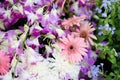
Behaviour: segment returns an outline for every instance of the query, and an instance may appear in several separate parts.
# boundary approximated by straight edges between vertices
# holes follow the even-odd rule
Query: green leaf
[[[114,55],[110,55],[107,59],[113,64],[116,64],[116,57],[115,59]]]

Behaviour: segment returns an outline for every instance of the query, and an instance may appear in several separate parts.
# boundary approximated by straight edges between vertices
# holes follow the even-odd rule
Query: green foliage
[[[120,51],[120,48],[118,47],[120,47],[118,43],[120,42],[120,21],[119,23],[120,19],[120,4],[117,3],[119,2],[115,2],[113,3],[111,4],[113,5],[108,6],[108,9],[102,9],[103,13],[104,11],[107,13],[107,17],[106,18],[101,16],[102,13],[96,13],[96,15],[94,15],[94,17],[97,21],[98,19],[97,25],[97,29],[95,33],[98,39],[96,42],[99,43],[103,41],[105,41],[109,42],[109,46],[114,48],[118,51]],[[113,36],[111,33],[111,32],[104,29],[102,30],[103,34],[104,35],[98,35],[99,29],[98,29],[100,25],[104,25],[103,26],[107,24],[111,25],[109,26],[111,27],[115,27],[116,29],[114,32]],[[98,9],[99,8],[103,8],[101,6],[102,1],[100,0],[96,0],[97,4]]]
[[[101,59],[105,59],[109,60],[112,64],[116,64],[116,58],[117,54],[114,48],[113,49],[109,48],[111,47],[98,45],[96,46],[99,51],[99,56]]]
[[[120,80],[120,68],[119,67],[120,63],[120,59],[117,58],[117,60],[116,64],[114,64],[112,68],[113,68],[113,73],[112,71],[109,75],[105,75],[104,74],[105,78],[104,80],[112,80],[110,79],[115,80]]]
[[[99,55],[98,57],[105,60],[106,59],[111,62],[112,66],[112,72],[111,72],[108,74],[105,73],[107,72],[103,72],[102,75],[104,76],[104,80],[120,80],[120,67],[119,69],[120,63],[120,58],[118,58],[117,53],[118,52],[120,52],[120,43],[119,45],[120,41],[120,2],[117,1],[108,6],[108,9],[103,8],[101,7],[102,3],[102,0],[94,0],[98,3],[96,5],[97,7],[102,9],[102,13],[97,13],[96,14],[95,16],[94,14],[94,20],[95,18],[98,22],[97,23],[97,27],[96,27],[97,29],[95,33],[98,39],[96,42],[97,43],[104,42],[104,41],[108,43],[108,45],[106,46],[102,46],[101,44],[97,44],[96,47],[96,48],[98,51]],[[111,26],[109,27],[115,27],[116,29],[114,33],[115,34],[111,34],[111,32],[104,30],[103,29],[103,33],[102,35],[98,35],[99,29],[98,29],[100,25],[101,25],[105,26],[103,25],[108,24]],[[108,13],[107,14],[107,17],[102,17],[102,14],[104,12]]]

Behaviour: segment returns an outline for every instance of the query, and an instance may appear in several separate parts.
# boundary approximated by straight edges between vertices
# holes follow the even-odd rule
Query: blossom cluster
[[[98,56],[99,49],[94,49],[95,46],[96,48],[96,42],[97,38],[94,34],[96,27],[94,20],[92,20],[93,16],[97,13],[98,9],[97,7],[96,13],[92,11],[95,6],[96,2],[93,0],[4,0],[0,2],[0,80],[85,80],[89,79],[96,80],[99,78],[102,80],[104,76],[100,75],[100,72],[102,72],[101,68],[103,68],[103,64],[101,65],[96,65],[96,63]],[[110,30],[106,29],[110,32],[114,33],[115,28],[110,28]],[[102,31],[105,28],[99,27],[98,29]],[[105,4],[105,0],[103,0],[104,4],[102,6],[106,8]],[[99,32],[99,36],[100,35],[104,34],[101,32]],[[107,4],[109,5],[113,3],[114,1],[110,3]]]

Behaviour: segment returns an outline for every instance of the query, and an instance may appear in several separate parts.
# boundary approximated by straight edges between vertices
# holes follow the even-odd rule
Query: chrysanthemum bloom
[[[70,29],[68,28],[74,25],[80,26],[80,21],[83,21],[86,17],[87,16],[83,15],[79,17],[75,16],[71,17],[73,18],[68,18],[68,20],[64,20],[62,23],[62,26],[66,29]]]
[[[97,39],[95,35],[93,35],[93,31],[96,29],[91,27],[93,26],[88,22],[86,21],[82,22],[80,25],[80,29],[77,29],[75,35],[85,39],[85,41],[89,47],[90,43],[92,46],[94,43],[92,39],[96,39],[95,40]]]
[[[5,52],[1,50],[0,51],[0,73],[1,75],[5,75],[8,71],[10,66],[10,62],[9,64],[10,60],[9,56],[5,55]]]
[[[82,62],[80,61],[84,58],[82,57],[88,55],[86,54],[87,50],[86,48],[87,46],[85,42],[84,43],[84,38],[76,37],[73,35],[67,35],[67,37],[63,36],[61,39],[61,42],[58,43],[61,49],[61,54],[65,55],[65,56],[71,63],[78,62]]]

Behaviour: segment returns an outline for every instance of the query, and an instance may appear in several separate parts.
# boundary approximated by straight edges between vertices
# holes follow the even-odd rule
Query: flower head
[[[68,20],[64,20],[62,23],[62,26],[66,29],[70,29],[68,28],[74,25],[80,26],[80,21],[84,20],[86,16],[84,15],[83,15],[79,17],[75,16],[71,17],[73,18],[68,18]]]
[[[84,23],[83,21],[80,25],[80,29],[77,29],[75,35],[80,37],[84,38],[86,43],[89,45],[89,44],[93,45],[94,44],[92,40],[93,39],[97,39],[95,35],[93,35],[93,30],[94,32],[95,28],[90,28],[92,27],[90,23],[86,21]]]
[[[8,71],[10,66],[10,62],[9,64],[10,60],[9,56],[5,55],[5,52],[1,50],[0,51],[0,73],[1,75],[5,75]]]
[[[86,52],[87,52],[86,47],[87,47],[85,41],[84,43],[84,39],[79,37],[75,37],[74,35],[67,35],[67,37],[63,36],[61,40],[61,42],[59,42],[59,45],[62,49],[61,54],[65,55],[69,61],[73,63],[74,62],[79,62],[84,58],[81,56],[86,56],[87,55]]]

